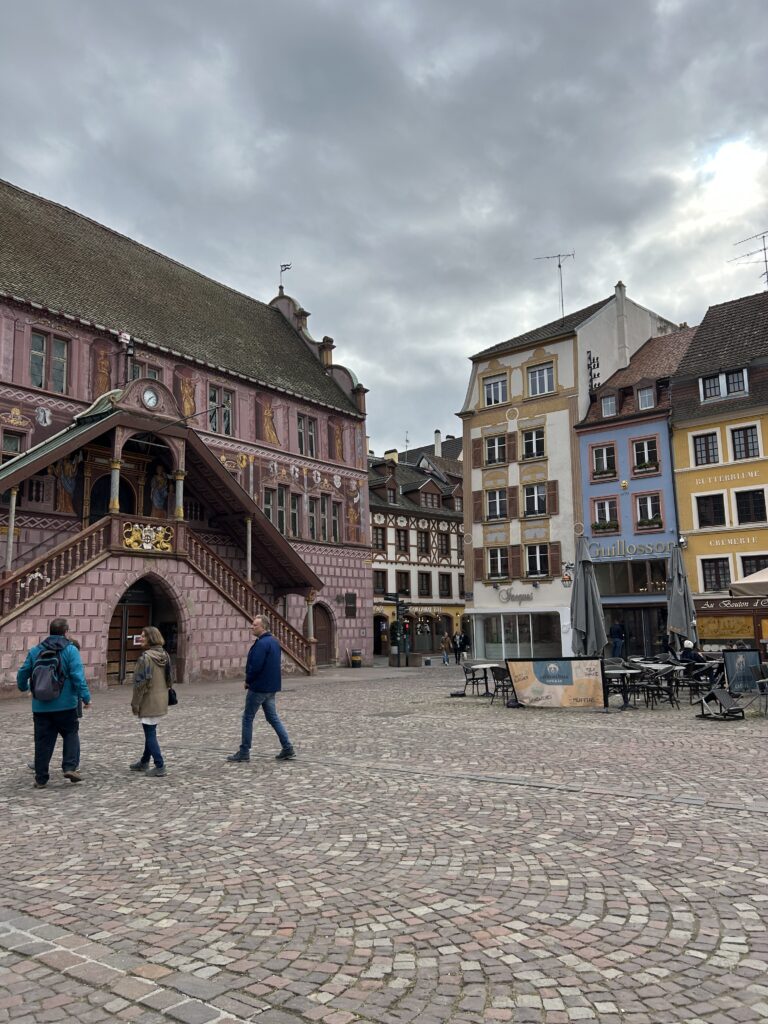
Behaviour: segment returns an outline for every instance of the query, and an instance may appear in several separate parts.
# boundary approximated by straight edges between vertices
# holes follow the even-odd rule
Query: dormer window
[[[748,393],[748,385],[747,372],[745,368],[709,375],[700,379],[700,392],[701,400],[705,401]]]
[[[637,404],[639,410],[645,410],[653,408],[655,404],[654,388],[651,386],[642,387],[637,389]]]
[[[395,488],[389,487],[387,490],[387,499],[388,503],[393,504],[396,502],[396,493]]]
[[[506,374],[500,374],[485,379],[483,384],[484,390],[484,402],[485,406],[507,403],[507,378]]]
[[[607,395],[602,398],[602,415],[605,417],[616,416],[616,395]]]

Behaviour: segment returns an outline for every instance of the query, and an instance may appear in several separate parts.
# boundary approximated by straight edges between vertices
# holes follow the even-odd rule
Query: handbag
[[[178,704],[178,698],[175,690],[172,686],[168,690],[168,702],[169,706],[173,706]]]

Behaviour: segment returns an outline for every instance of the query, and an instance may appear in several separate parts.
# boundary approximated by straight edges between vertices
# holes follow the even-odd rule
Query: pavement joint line
[[[19,941],[15,945],[6,947],[17,954],[31,960],[59,952],[81,956],[81,962],[64,969],[48,967],[64,976],[69,974],[73,969],[80,968],[85,964],[93,964],[107,969],[126,978],[135,976],[123,968],[115,967],[97,958],[78,953],[78,946],[65,946],[53,939],[42,939],[33,931],[16,927],[9,922],[1,921],[0,932],[4,938],[19,936]],[[227,1024],[248,1024],[267,1010],[258,1010],[248,1018],[242,1018],[222,1009],[214,1004],[179,993],[170,986],[157,985],[155,989],[137,998],[122,996],[135,1005],[146,1005],[145,1000],[155,998],[161,993],[179,997],[178,1001],[161,1009],[153,1008],[157,1013],[167,1016],[167,1011],[189,1003],[200,1005],[219,1015],[210,1019],[209,1024],[216,1024],[216,1020],[226,1020]],[[27,955],[19,947],[29,942],[38,943],[43,941],[51,948]],[[78,978],[79,983],[88,985],[95,991],[112,988],[109,983],[102,985]],[[74,936],[82,940],[83,946],[93,941],[74,932],[65,932],[65,937]],[[49,927],[42,923],[37,927],[44,928]]]

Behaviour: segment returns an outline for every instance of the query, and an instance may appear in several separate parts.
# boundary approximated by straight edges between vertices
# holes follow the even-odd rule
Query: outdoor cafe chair
[[[483,672],[476,670],[471,666],[467,665],[462,666],[465,676],[465,681],[464,692],[466,696],[468,690],[474,695],[481,695],[481,687],[484,694],[487,690],[487,685],[485,676]]]
[[[494,666],[490,669],[493,682],[493,689],[491,695],[491,703],[492,705],[497,694],[500,695],[505,705],[514,689],[511,678],[506,666]]]

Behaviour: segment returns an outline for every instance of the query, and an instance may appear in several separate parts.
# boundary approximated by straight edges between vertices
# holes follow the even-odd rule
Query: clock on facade
[[[152,387],[146,387],[142,393],[142,401],[145,406],[150,409],[154,409],[157,405],[159,400],[159,395]]]

